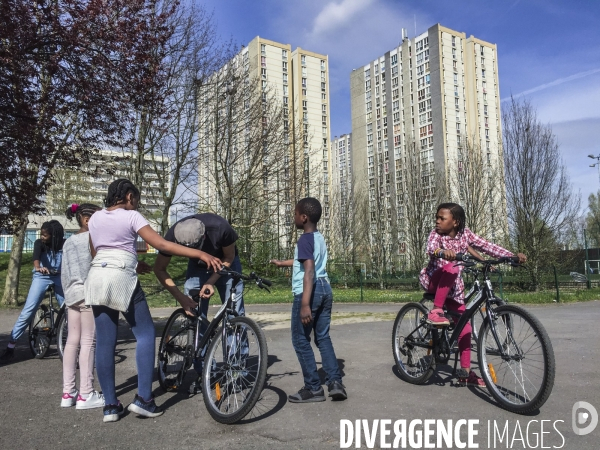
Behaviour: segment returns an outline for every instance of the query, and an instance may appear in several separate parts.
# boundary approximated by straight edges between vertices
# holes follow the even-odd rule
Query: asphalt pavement
[[[416,429],[423,429],[417,421],[430,419],[457,422],[461,419],[479,421],[473,427],[477,434],[471,436],[478,448],[535,448],[600,449],[600,426],[588,435],[577,436],[572,429],[572,409],[575,402],[584,401],[600,409],[599,350],[600,301],[581,303],[528,307],[544,325],[551,339],[556,359],[556,378],[552,394],[540,411],[525,417],[502,410],[484,389],[456,387],[450,376],[451,367],[445,366],[424,386],[407,384],[397,376],[391,349],[392,320],[388,320],[402,305],[388,304],[335,304],[334,311],[361,319],[353,323],[332,325],[331,335],[349,396],[347,401],[304,404],[287,403],[287,395],[298,390],[303,384],[299,366],[291,344],[289,329],[281,315],[289,311],[290,305],[248,306],[248,315],[258,317],[262,314],[278,313],[279,327],[265,327],[269,350],[268,380],[260,401],[248,417],[235,425],[223,425],[214,421],[207,412],[201,394],[190,398],[184,393],[163,393],[155,382],[156,402],[167,410],[163,416],[153,419],[143,419],[127,413],[118,423],[103,424],[101,409],[80,411],[60,407],[62,380],[61,362],[54,351],[42,360],[33,360],[24,338],[19,342],[15,362],[0,367],[0,449],[75,448],[208,448],[296,448],[301,449],[340,448],[341,420],[351,421],[356,432],[356,421],[361,420],[361,447],[367,448],[369,432],[377,420],[406,421],[408,427],[412,422]],[[126,405],[133,400],[136,386],[135,341],[126,326],[122,326],[117,352],[116,380],[119,398]],[[0,347],[4,348],[17,315],[16,311],[2,310],[0,314]],[[153,310],[159,335],[170,309]],[[376,437],[374,448],[393,442],[395,434],[393,430],[385,442],[380,442],[381,432]],[[467,439],[466,426],[462,426],[456,446]],[[356,435],[352,434],[351,448],[356,448]],[[423,440],[413,443],[413,447],[425,446]],[[372,321],[372,313],[380,313],[378,321]],[[348,431],[346,421],[342,431]],[[186,382],[193,381],[190,373]]]

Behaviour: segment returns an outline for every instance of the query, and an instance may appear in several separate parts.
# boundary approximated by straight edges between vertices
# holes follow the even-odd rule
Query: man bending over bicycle
[[[435,295],[433,308],[428,315],[427,322],[433,325],[442,326],[447,326],[451,324],[444,313],[442,308],[462,314],[466,308],[464,302],[464,284],[461,276],[462,266],[452,263],[456,258],[457,253],[469,253],[477,259],[481,258],[476,249],[494,257],[513,256],[513,253],[478,236],[465,227],[466,218],[464,210],[460,205],[453,203],[442,203],[437,207],[435,228],[429,235],[427,246],[427,254],[430,258],[429,263],[420,273],[420,281],[425,290]],[[470,370],[471,362],[471,324],[467,323],[460,334],[458,341],[461,368],[458,374],[459,383],[469,385],[485,387],[484,381]],[[519,262],[523,263],[527,259],[524,254],[518,253]]]
[[[239,237],[227,220],[220,216],[210,213],[203,213],[189,216],[180,220],[170,228],[164,236],[165,240],[173,242],[203,251],[221,260],[223,265],[241,274],[242,268],[235,243]],[[206,316],[210,298],[214,295],[216,287],[222,304],[229,298],[233,283],[233,279],[229,276],[223,276],[199,267],[197,259],[189,259],[183,293],[177,288],[167,270],[172,256],[160,251],[154,265],[154,272],[160,282],[182,306],[188,315],[194,315],[192,310],[196,308],[196,302],[190,298],[190,291],[199,291],[199,297],[201,313]],[[236,312],[240,315],[245,315],[245,310],[243,300],[243,284],[241,280],[235,287],[234,296],[239,299],[235,305]],[[195,370],[201,375],[201,366],[195,364]]]

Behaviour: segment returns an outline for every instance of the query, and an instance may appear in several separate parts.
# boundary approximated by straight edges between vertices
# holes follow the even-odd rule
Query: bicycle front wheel
[[[481,327],[478,345],[478,359],[483,378],[489,391],[502,407],[514,413],[525,414],[537,410],[546,402],[553,388],[555,373],[555,361],[552,345],[544,328],[538,320],[527,311],[514,305],[503,305],[494,310],[495,320],[491,323],[487,318]],[[493,334],[494,327],[501,346],[498,346]]]
[[[64,305],[59,315],[60,317],[57,329],[58,331],[57,340],[57,344],[59,356],[62,362],[64,356],[64,352],[67,340],[68,332],[67,311]]]
[[[52,329],[54,312],[48,303],[44,300],[39,306],[35,312],[29,326],[29,344],[31,352],[36,359],[41,359],[45,357],[49,349],[52,335]]]
[[[211,416],[220,423],[229,424],[237,422],[250,412],[258,400],[263,388],[266,378],[268,353],[266,339],[262,330],[254,321],[247,317],[236,317],[219,329],[210,343],[204,363],[202,378],[202,390],[206,407]]]
[[[159,346],[158,357],[158,365],[157,369],[159,384],[165,391],[169,392],[177,390],[180,386],[190,366],[192,361],[195,324],[192,319],[187,316],[183,308],[178,308],[171,316],[168,320],[163,332]]]
[[[392,339],[392,350],[400,376],[403,380],[413,384],[423,384],[430,378],[435,369],[435,360],[432,349],[433,338],[431,330],[425,321],[428,311],[421,303],[409,303],[400,310],[394,323]]]

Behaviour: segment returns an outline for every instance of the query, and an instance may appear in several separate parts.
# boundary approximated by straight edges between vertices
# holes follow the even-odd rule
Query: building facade
[[[46,196],[46,210],[50,216],[60,216],[64,215],[66,208],[73,203],[91,203],[103,207],[109,184],[117,178],[132,178],[132,157],[129,152],[102,150],[92,156],[90,163],[78,170],[57,169],[54,173],[54,183],[48,190]],[[167,158],[147,155],[144,160],[143,183],[141,187],[141,199],[140,212],[146,217],[153,228],[160,232],[159,227],[162,210],[162,196],[160,191],[157,170],[164,173],[163,177],[169,178],[169,163]],[[32,220],[31,224],[39,222],[39,220]]]
[[[437,24],[413,39],[404,36],[400,45],[351,73],[352,155],[355,183],[369,192],[370,219],[374,223],[381,216],[386,218],[387,228],[382,232],[389,237],[390,253],[402,257],[407,251],[407,227],[412,226],[409,210],[416,203],[430,204],[433,209],[438,201],[445,199],[464,204],[468,196],[464,174],[474,159],[486,163],[479,167],[481,174],[495,184],[495,193],[488,198],[488,226],[496,225],[494,217],[506,218],[505,207],[499,193],[504,191],[497,55],[496,45]]]
[[[345,207],[352,192],[353,187],[352,183],[353,179],[352,164],[352,134],[351,133],[333,137],[331,149],[332,181],[332,189],[340,208]]]
[[[294,203],[304,196],[317,197],[323,205],[322,229],[329,229],[329,206],[331,189],[329,75],[327,56],[262,38],[256,37],[210,79],[201,90],[199,96],[200,109],[199,184],[200,210],[209,210],[227,217],[241,228],[255,226],[266,217],[269,223],[264,225],[265,233],[277,234],[284,245],[292,245]],[[239,196],[261,201],[262,210],[252,206],[247,199],[240,205]],[[230,192],[226,193],[223,187],[225,183]],[[262,186],[252,184],[258,179]],[[240,216],[252,214],[253,218]],[[216,90],[224,93],[215,95]]]

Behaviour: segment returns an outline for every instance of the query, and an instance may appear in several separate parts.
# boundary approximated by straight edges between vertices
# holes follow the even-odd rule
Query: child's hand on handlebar
[[[212,270],[215,272],[219,272],[224,265],[220,259],[206,253],[202,251],[198,251],[199,255],[198,258],[207,264],[207,270]]]
[[[454,250],[444,249],[443,252],[443,258],[449,261],[454,261],[456,258],[456,252],[452,251]]]

